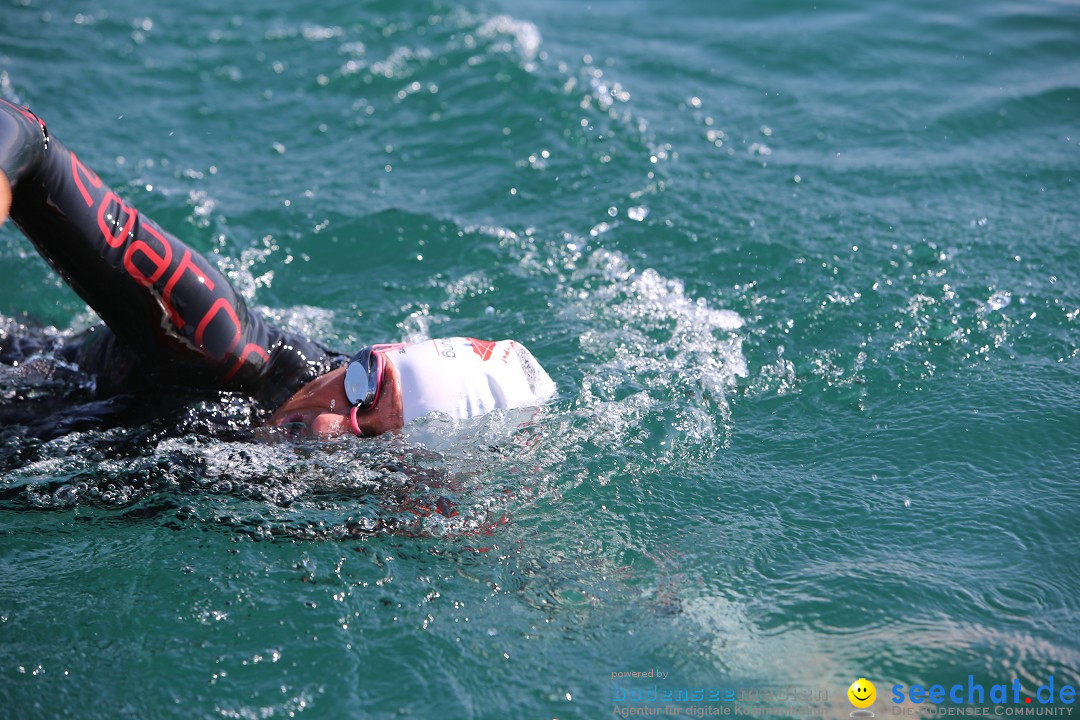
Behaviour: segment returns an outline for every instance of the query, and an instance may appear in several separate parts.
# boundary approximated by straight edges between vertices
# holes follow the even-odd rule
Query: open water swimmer
[[[45,123],[28,109],[0,100],[0,222],[10,217],[57,273],[104,320],[104,325],[66,340],[58,351],[63,358],[94,378],[94,397],[103,398],[131,392],[241,393],[254,399],[257,421],[272,427],[287,427],[323,437],[342,435],[372,436],[399,430],[412,421],[435,413],[456,420],[540,405],[555,395],[555,384],[529,351],[514,340],[487,341],[461,337],[367,346],[354,353],[341,353],[299,334],[279,328],[245,303],[223,274],[197,252],[116,195],[97,174],[48,132]],[[0,359],[20,340],[15,332],[0,333]]]

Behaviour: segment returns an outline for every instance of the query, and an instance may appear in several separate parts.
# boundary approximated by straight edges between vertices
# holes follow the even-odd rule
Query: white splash
[[[517,49],[523,61],[527,63],[535,60],[538,55],[542,39],[538,27],[531,22],[519,20],[507,15],[499,15],[488,20],[478,28],[477,33],[480,37],[493,38],[499,35],[507,35],[513,38],[513,44]],[[509,46],[503,49],[509,50]]]
[[[653,269],[637,270],[619,253],[598,249],[575,274],[565,291],[573,298],[567,312],[588,322],[578,338],[585,355],[580,404],[596,415],[596,426],[615,444],[658,424],[667,428],[668,436],[659,441],[660,452],[676,462],[682,452],[707,456],[726,435],[730,412],[726,394],[739,378],[748,375],[739,332],[745,322],[737,312],[711,307],[706,299],[689,297],[681,280],[665,277]]]

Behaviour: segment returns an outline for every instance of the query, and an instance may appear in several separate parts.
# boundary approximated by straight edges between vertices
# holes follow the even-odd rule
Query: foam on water
[[[451,537],[484,532],[499,522],[507,502],[506,478],[495,477],[501,456],[492,446],[468,449],[453,456],[439,454],[400,439],[277,442],[272,432],[265,441],[233,441],[190,435],[166,438],[139,452],[116,450],[131,445],[130,431],[70,433],[45,444],[35,459],[4,474],[3,504],[61,510],[81,506],[89,510],[116,510],[155,518],[167,525],[205,523],[258,539],[278,537],[336,539],[389,532],[394,534]]]

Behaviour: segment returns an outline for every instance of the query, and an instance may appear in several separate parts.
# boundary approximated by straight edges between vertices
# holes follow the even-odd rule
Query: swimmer
[[[293,428],[324,437],[348,434],[371,436],[394,431],[435,412],[456,420],[540,405],[555,395],[555,384],[526,348],[513,340],[491,341],[454,337],[409,344],[372,345],[347,356],[299,334],[278,328],[244,302],[225,277],[203,257],[117,196],[87,165],[50,134],[44,122],[29,110],[0,99],[0,224],[10,217],[52,267],[105,322],[64,355],[95,377],[98,396],[161,388],[242,392],[255,400],[262,421],[268,426]]]

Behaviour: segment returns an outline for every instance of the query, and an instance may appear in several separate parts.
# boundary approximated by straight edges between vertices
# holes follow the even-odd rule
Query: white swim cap
[[[484,415],[498,409],[506,411],[541,404],[554,396],[556,388],[552,380],[526,348],[512,340],[486,341],[453,336],[387,349],[384,356],[397,368],[400,379],[404,424],[435,411],[458,420]]]

